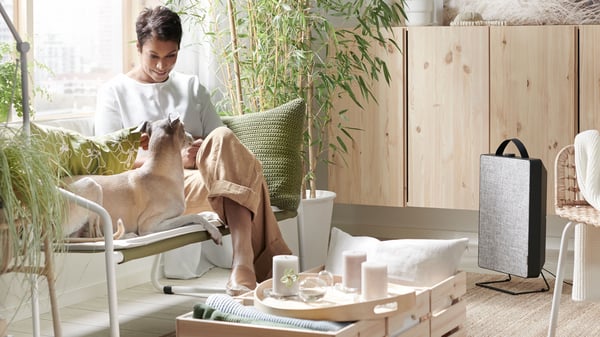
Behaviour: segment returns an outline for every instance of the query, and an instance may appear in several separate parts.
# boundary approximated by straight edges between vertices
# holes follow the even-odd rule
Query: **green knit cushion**
[[[303,129],[304,129],[305,105],[303,99],[296,99],[273,109],[239,116],[230,116],[222,117],[224,124],[231,129],[245,146],[254,153],[258,160],[262,163],[264,175],[269,189],[271,204],[283,210],[296,211],[300,202],[302,178],[301,150]]]

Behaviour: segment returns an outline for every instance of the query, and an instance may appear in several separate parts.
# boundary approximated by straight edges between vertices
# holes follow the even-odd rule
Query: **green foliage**
[[[222,0],[213,2],[210,8],[204,9],[200,0],[170,0],[166,4],[178,9],[183,18],[198,24],[199,29],[204,29],[219,62],[218,75],[223,81],[223,101],[215,102],[220,111],[232,111],[238,114],[269,109],[299,97],[304,98],[307,104],[305,134],[305,180],[316,190],[315,179],[316,163],[319,158],[323,161],[325,150],[344,153],[348,150],[345,141],[351,138],[349,130],[343,123],[331,126],[333,113],[341,116],[340,120],[344,120],[345,110],[335,111],[332,98],[345,95],[354,101],[358,108],[362,108],[360,100],[375,99],[370,87],[370,82],[383,79],[389,83],[390,75],[385,62],[372,53],[374,43],[399,49],[393,38],[386,38],[386,31],[391,32],[391,27],[398,26],[404,14],[403,1],[394,2],[387,0]],[[336,128],[346,137],[338,137],[336,142],[328,143],[327,133],[330,128]]]
[[[0,122],[6,122],[12,104],[18,116],[22,118],[23,108],[22,104],[21,75],[19,60],[19,55],[15,47],[14,43],[5,43],[0,43]],[[39,95],[48,97],[47,91],[39,87],[35,87],[32,92],[32,96]],[[47,67],[42,64],[35,62],[35,66],[40,70],[51,71]],[[29,101],[29,108],[31,115],[35,112],[31,101]]]
[[[0,240],[3,244],[0,248],[0,275],[7,266],[17,270],[23,267],[37,267],[42,266],[44,262],[42,253],[45,242],[60,242],[63,237],[61,225],[64,219],[65,206],[63,197],[58,193],[59,175],[56,169],[57,165],[51,154],[45,152],[43,142],[46,140],[32,138],[25,136],[22,128],[1,127],[0,132]]]
[[[11,48],[12,46],[7,43],[2,43],[0,46],[0,113],[0,121],[6,121],[11,104],[12,102],[16,110],[20,110],[22,113],[22,100],[20,80],[20,73],[18,70],[16,59],[12,57],[14,53]]]

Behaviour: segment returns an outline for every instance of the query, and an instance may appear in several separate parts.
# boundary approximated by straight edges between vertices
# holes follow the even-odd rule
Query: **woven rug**
[[[546,336],[550,318],[550,312],[555,278],[546,276],[551,287],[548,292],[517,295],[512,295],[474,285],[475,283],[489,281],[506,279],[506,275],[473,274],[469,273],[467,278],[467,292],[464,298],[467,304],[467,320],[464,326],[468,336],[478,337],[507,336],[518,336],[522,337],[533,336]],[[556,332],[556,336],[600,336],[600,325],[597,320],[600,315],[600,303],[588,303],[572,302],[571,297],[571,286],[565,284],[559,308],[558,328]],[[541,278],[526,279],[513,277],[511,281],[502,287],[517,292],[544,288],[545,284]],[[500,287],[500,283],[495,285]]]

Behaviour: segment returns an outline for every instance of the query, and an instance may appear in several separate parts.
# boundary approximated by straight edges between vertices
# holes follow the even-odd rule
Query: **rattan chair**
[[[557,155],[555,163],[555,213],[562,218],[568,219],[569,221],[563,230],[561,239],[556,279],[552,303],[548,333],[550,337],[555,336],[558,317],[559,306],[562,293],[562,285],[564,278],[564,267],[565,255],[567,254],[568,240],[572,233],[576,224],[600,226],[600,212],[585,201],[579,190],[575,166],[575,154],[574,145],[568,145],[562,149]]]

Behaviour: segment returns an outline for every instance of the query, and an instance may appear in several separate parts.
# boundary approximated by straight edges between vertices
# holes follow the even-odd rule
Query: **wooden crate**
[[[290,337],[328,336],[337,337],[358,337],[363,336],[382,337],[386,336],[386,328],[384,319],[358,321],[340,330],[333,332],[310,331],[244,324],[235,324],[218,321],[193,319],[192,313],[188,313],[177,318],[176,327],[176,337],[231,337],[243,336],[252,337],[279,337],[283,336]]]
[[[217,321],[194,319],[191,312],[177,317],[176,326],[177,337],[224,337],[233,336],[278,337],[282,336],[291,337],[327,336],[338,337],[418,337],[429,336],[434,337],[449,336],[454,337],[467,336],[462,325],[466,318],[466,304],[461,298],[466,292],[466,273],[461,272],[430,288],[415,288],[416,294],[416,305],[411,310],[388,317],[371,320],[358,321],[334,332],[326,332],[299,330],[243,324],[235,324]],[[252,305],[253,295],[249,294],[238,298],[243,305]]]
[[[417,288],[416,306],[407,313],[402,313],[386,318],[386,324],[389,336],[406,337],[416,337],[426,336],[435,337],[448,336],[457,337],[467,335],[462,325],[466,319],[466,304],[462,297],[466,292],[466,272],[460,272],[455,275],[445,280],[430,288]]]

